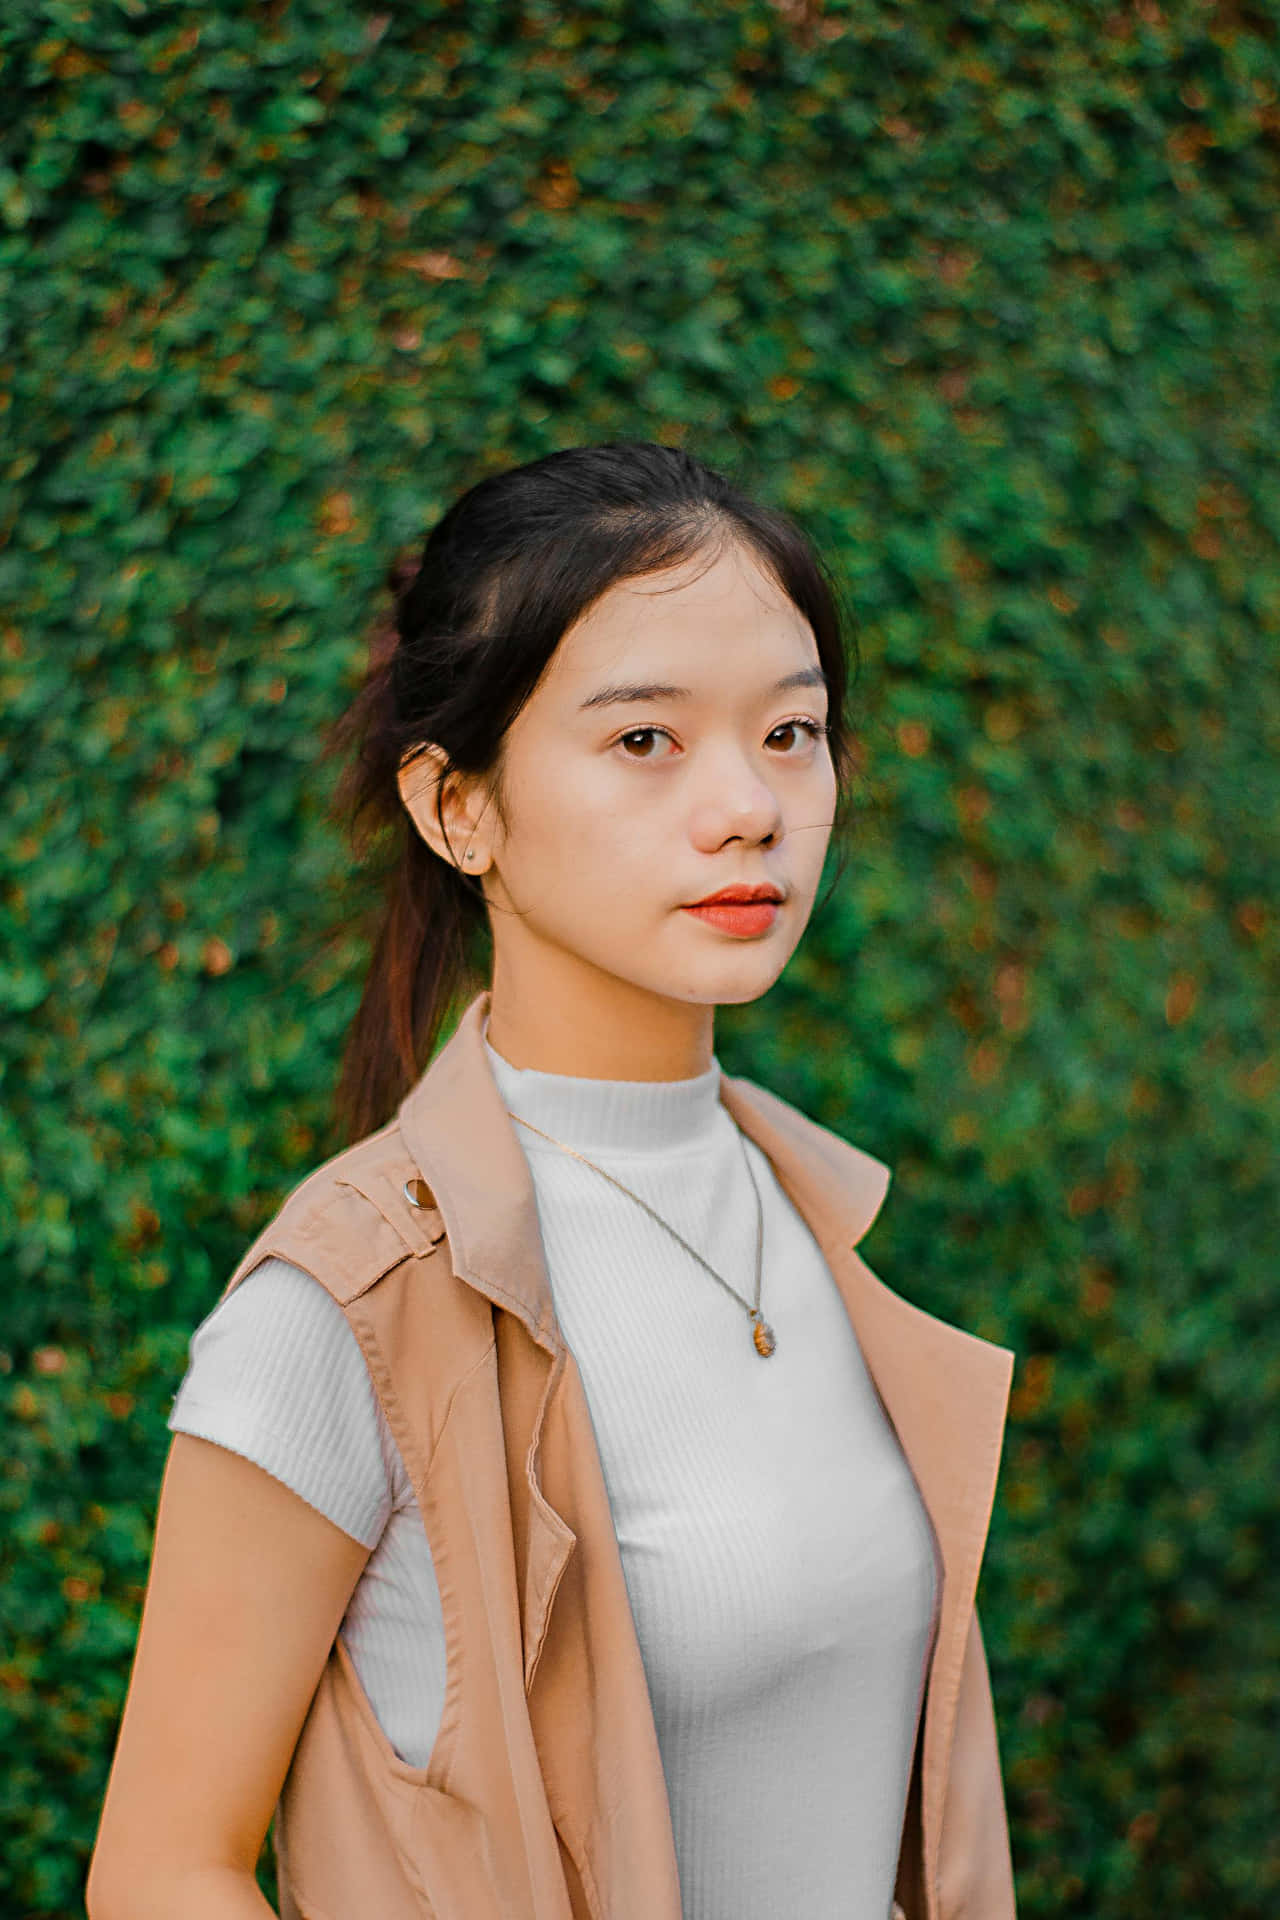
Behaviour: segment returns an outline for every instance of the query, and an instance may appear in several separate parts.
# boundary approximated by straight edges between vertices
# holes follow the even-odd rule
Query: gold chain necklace
[[[744,1144],[743,1153],[756,1201],[757,1213],[757,1236],[755,1262],[755,1304],[746,1302],[683,1237],[646,1202],[597,1164],[520,1116],[507,1110],[510,1117],[594,1170],[643,1208],[655,1221],[674,1237],[701,1266],[746,1309],[753,1323],[753,1341],[758,1353],[765,1358],[775,1351],[776,1340],[772,1329],[760,1314],[762,1267],[763,1207],[759,1191]]]

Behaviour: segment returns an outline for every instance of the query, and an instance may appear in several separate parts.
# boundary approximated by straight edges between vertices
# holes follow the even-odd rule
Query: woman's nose
[[[730,837],[754,841],[771,838],[782,830],[782,814],[778,797],[772,786],[754,769],[742,766],[734,776],[725,776],[704,795],[694,820],[694,839],[700,849],[710,851]]]

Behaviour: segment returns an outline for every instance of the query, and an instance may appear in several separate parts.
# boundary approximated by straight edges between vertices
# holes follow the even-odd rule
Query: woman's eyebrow
[[[692,697],[692,689],[663,683],[630,683],[604,686],[581,703],[579,711],[614,704]],[[787,675],[775,682],[769,693],[776,693],[804,686],[824,686],[826,677],[820,668],[811,667]]]

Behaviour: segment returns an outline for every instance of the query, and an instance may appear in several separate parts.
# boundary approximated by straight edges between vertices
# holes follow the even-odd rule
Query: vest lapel
[[[444,1223],[454,1274],[516,1319],[528,1340],[501,1314],[495,1316],[499,1378],[521,1609],[526,1688],[530,1685],[541,1653],[551,1603],[576,1539],[572,1529],[547,1501],[541,1486],[538,1459],[547,1402],[565,1352],[543,1257],[535,1193],[526,1160],[485,1057],[482,1032],[490,1001],[487,991],[473,998],[452,1035],[399,1106],[398,1118],[404,1140],[431,1189]]]
[[[1012,1351],[977,1338],[922,1311],[887,1288],[851,1250],[829,1255],[832,1271],[846,1300],[869,1371],[900,1442],[934,1526],[943,1563],[943,1591],[925,1698],[921,1796],[923,1864],[932,1909],[963,1657],[994,1498],[1014,1356]]]
[[[1014,1359],[1013,1352],[935,1318],[886,1287],[853,1250],[879,1212],[891,1176],[887,1167],[750,1082],[725,1076],[721,1098],[743,1131],[767,1154],[781,1183],[815,1235],[845,1302],[872,1380],[905,1454],[937,1537],[943,1564],[943,1587],[925,1697],[921,1799],[924,1875],[932,1912],[946,1790],[964,1650],[994,1498]]]

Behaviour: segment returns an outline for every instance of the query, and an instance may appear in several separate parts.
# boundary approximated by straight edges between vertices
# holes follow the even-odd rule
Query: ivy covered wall
[[[801,516],[846,580],[858,631],[859,809],[844,878],[771,995],[720,1017],[718,1053],[891,1164],[892,1194],[863,1251],[891,1286],[1019,1356],[982,1589],[1023,1920],[1262,1920],[1280,1901],[1274,1789],[1280,1654],[1276,863],[1280,736],[1280,17],[1273,2],[1014,0],[536,4],[277,0],[26,0],[0,20],[0,1247],[7,1282],[0,1311],[0,1911],[42,1920],[77,1914],[135,1639],[172,1397],[191,1330],[282,1195],[328,1151],[328,1098],[366,955],[353,928],[369,887],[328,822],[318,741],[355,686],[386,560],[482,473],[584,440],[679,440]]]

